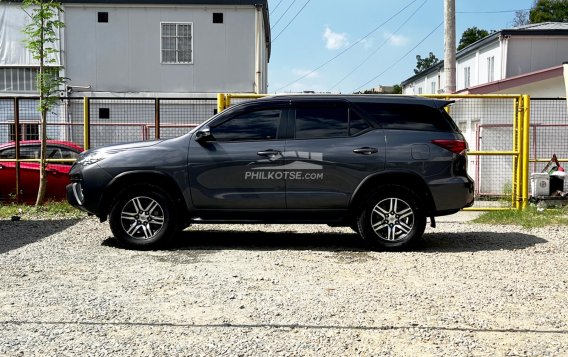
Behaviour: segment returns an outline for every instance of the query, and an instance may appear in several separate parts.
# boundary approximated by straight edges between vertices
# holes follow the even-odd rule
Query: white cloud
[[[296,68],[297,69],[292,69],[292,73],[296,76],[300,77],[304,77],[308,79],[315,78],[319,76],[319,74],[317,71],[313,71],[304,69]]]
[[[326,48],[332,50],[339,49],[348,45],[347,37],[347,33],[339,33],[333,32],[329,26],[326,26],[324,31],[323,36],[326,42]]]
[[[396,47],[404,46],[408,43],[410,39],[407,37],[402,35],[398,35],[391,33],[384,33],[384,38],[387,39],[389,44],[393,46],[398,46]]]

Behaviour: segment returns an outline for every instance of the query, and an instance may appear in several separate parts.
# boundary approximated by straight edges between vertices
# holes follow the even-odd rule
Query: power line
[[[271,42],[273,43],[290,25],[294,20],[302,11],[308,4],[311,0],[307,0],[305,4],[302,7],[288,23],[274,38]]]
[[[276,92],[278,92],[283,89],[307,77],[322,68],[348,51],[378,30],[413,4],[419,0],[413,0],[408,4],[404,7],[375,28],[364,36],[349,46],[339,53],[322,64],[291,82],[277,89]]]
[[[379,74],[363,84],[355,89],[353,92],[355,92],[363,87],[367,85],[371,82],[375,80],[402,61],[406,56],[412,52],[427,39],[437,30],[442,26],[444,22],[441,22],[437,27],[433,29],[430,33],[419,42],[415,46],[402,56],[394,63]]]
[[[271,10],[271,12],[272,12],[276,11],[279,6],[283,1],[284,0],[280,0],[274,8],[274,9]]]
[[[425,0],[398,28],[392,33],[372,52],[358,65],[330,88],[329,91],[336,87],[340,84],[357,70],[360,68],[389,41],[390,41],[392,37],[406,25],[414,16],[429,0]]]
[[[273,29],[285,15],[290,9],[296,1],[297,0],[293,0],[292,2],[284,12],[271,27],[271,29]]]

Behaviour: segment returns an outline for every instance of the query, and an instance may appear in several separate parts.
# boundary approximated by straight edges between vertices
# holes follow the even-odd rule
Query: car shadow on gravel
[[[44,238],[62,231],[76,224],[81,219],[59,219],[57,220],[24,220],[18,221],[0,220],[0,254],[2,254],[41,240]]]
[[[547,243],[547,240],[533,235],[517,232],[509,232],[473,231],[471,232],[450,233],[442,232],[438,233],[434,232],[425,234],[422,240],[415,246],[415,250],[426,252],[469,252],[490,251],[527,249],[537,245]]]
[[[164,250],[221,250],[225,249],[266,251],[281,250],[345,251],[369,251],[368,247],[355,233],[335,232],[321,232],[303,233],[295,231],[289,231],[273,232],[256,230],[252,227],[250,231],[234,230],[187,230],[180,233]],[[536,245],[546,243],[546,240],[532,235],[517,232],[501,233],[486,231],[475,231],[477,232],[453,233],[437,232],[425,234],[423,239],[410,250],[420,252],[471,252],[527,249]],[[116,239],[110,238],[104,241],[102,245],[122,248]]]
[[[270,251],[275,250],[305,250],[328,251],[368,251],[367,247],[355,233],[329,232],[302,233],[293,231],[270,232],[251,229],[250,231],[234,230],[187,230],[180,233],[163,250],[221,250],[225,249]],[[102,242],[103,245],[121,248],[120,243],[112,237]]]

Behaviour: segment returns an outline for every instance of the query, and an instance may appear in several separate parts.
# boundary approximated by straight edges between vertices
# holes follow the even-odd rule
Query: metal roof
[[[484,38],[479,40],[457,52],[456,59],[464,57],[497,40],[502,36],[568,36],[568,22],[543,22],[545,23],[531,24],[507,29],[503,29],[497,32],[494,32]],[[436,71],[443,67],[444,62],[443,60],[411,77],[402,82],[401,85],[405,85],[423,76]]]

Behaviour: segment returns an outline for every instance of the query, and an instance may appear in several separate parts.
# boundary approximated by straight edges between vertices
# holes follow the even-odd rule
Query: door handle
[[[0,170],[4,168],[4,167],[1,163],[0,166]]]
[[[282,154],[281,153],[280,151],[271,149],[266,150],[257,152],[257,155],[261,156],[272,157],[278,155]]]
[[[358,148],[353,150],[353,152],[357,154],[370,155],[378,152],[378,149],[373,147],[361,147],[363,148]]]

